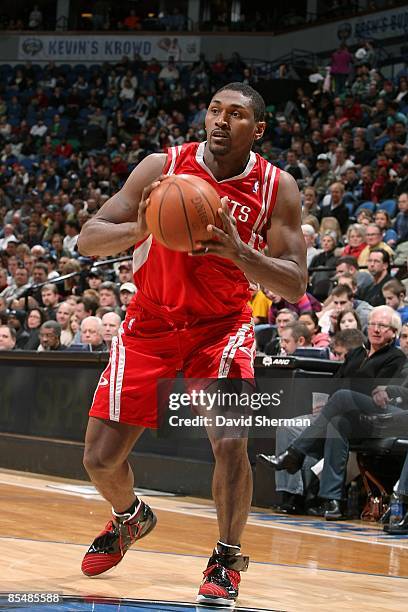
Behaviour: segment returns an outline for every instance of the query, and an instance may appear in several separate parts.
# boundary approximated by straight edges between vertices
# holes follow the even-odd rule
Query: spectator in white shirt
[[[165,80],[167,84],[177,82],[179,79],[179,71],[175,65],[174,60],[170,59],[168,62],[167,66],[163,67],[158,76],[159,79]]]
[[[130,80],[127,78],[125,78],[123,85],[120,92],[119,96],[121,100],[128,100],[132,101],[134,99],[135,91]]]
[[[0,251],[5,250],[9,241],[12,241],[19,242],[14,234],[14,230],[13,225],[9,224],[6,224],[4,228],[4,234],[3,238],[0,239]]]
[[[46,133],[48,129],[48,128],[44,123],[42,119],[38,119],[37,123],[33,125],[30,131],[31,136],[42,138]]]
[[[73,220],[68,220],[65,224],[65,229],[66,235],[63,241],[63,249],[67,251],[72,255],[75,253],[75,247],[78,239],[79,231],[79,226],[77,222]]]
[[[341,179],[342,175],[344,175],[347,169],[355,167],[353,161],[347,158],[346,151],[343,146],[338,146],[335,151],[335,156],[333,164],[333,170],[337,180]]]

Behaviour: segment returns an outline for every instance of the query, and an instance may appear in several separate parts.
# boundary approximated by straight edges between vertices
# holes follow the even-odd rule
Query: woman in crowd
[[[32,350],[36,351],[40,343],[39,336],[39,330],[41,326],[46,320],[46,316],[44,311],[40,307],[35,307],[30,309],[27,314],[25,319],[24,326],[29,335],[26,340],[24,346],[20,347],[24,350]]]
[[[308,328],[312,335],[312,339],[311,337],[313,347],[318,348],[325,348],[329,346],[330,342],[330,338],[328,334],[321,331],[318,318],[315,311],[306,311],[299,315],[299,322],[304,324]]]
[[[335,335],[338,331],[342,331],[346,329],[357,329],[362,331],[361,321],[357,313],[354,309],[348,309],[341,312],[337,315],[334,327],[334,333]]]
[[[377,226],[382,230],[383,234],[382,240],[392,248],[394,248],[396,244],[398,237],[396,232],[392,229],[392,225],[391,220],[389,213],[385,210],[379,209],[375,214],[374,221]]]
[[[330,230],[323,233],[321,240],[322,252],[317,255],[313,258],[310,266],[310,270],[314,270],[311,277],[311,292],[313,296],[321,302],[327,298],[331,285],[331,278],[336,265],[337,258],[335,254],[335,250],[337,245],[337,237],[336,232]],[[321,270],[316,270],[316,268],[324,268]]]
[[[364,225],[357,224],[353,224],[348,227],[346,238],[347,244],[342,252],[342,256],[351,256],[357,259],[361,253],[363,249],[367,246],[365,239],[366,233],[366,229]]]

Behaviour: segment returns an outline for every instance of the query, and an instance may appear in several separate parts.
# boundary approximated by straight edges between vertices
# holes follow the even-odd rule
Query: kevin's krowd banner
[[[86,63],[115,62],[126,56],[132,59],[138,53],[145,61],[154,58],[160,61],[164,61],[172,57],[178,62],[190,62],[198,59],[200,50],[200,38],[195,36],[176,37],[172,36],[147,36],[131,35],[99,36],[93,35],[71,36],[56,35],[52,36],[19,36],[18,60],[69,62]]]

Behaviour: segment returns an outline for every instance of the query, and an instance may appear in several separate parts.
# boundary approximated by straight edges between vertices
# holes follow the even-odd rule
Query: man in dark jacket
[[[334,217],[338,220],[342,233],[345,234],[347,230],[349,222],[349,213],[348,209],[343,201],[344,191],[344,185],[339,182],[335,182],[330,187],[330,197],[327,203],[325,202],[326,198],[324,198],[322,206],[320,210],[319,218],[320,222],[324,217]]]
[[[301,468],[307,454],[319,458],[324,457],[324,468],[321,476],[319,496],[324,500],[324,515],[327,520],[337,520],[343,517],[341,505],[345,472],[347,464],[350,439],[364,436],[363,426],[360,421],[360,415],[368,410],[371,414],[375,406],[369,397],[378,385],[378,377],[388,379],[397,376],[406,361],[406,357],[402,351],[393,345],[398,336],[401,326],[399,315],[389,307],[381,306],[371,311],[368,327],[368,335],[371,347],[370,351],[363,356],[364,348],[357,348],[349,354],[338,375],[351,376],[359,366],[359,376],[350,380],[350,389],[337,391],[332,395],[315,420],[298,437],[285,452],[276,457],[271,457],[268,463],[277,470],[285,469],[290,473],[294,473]],[[315,514],[321,514],[319,509]]]

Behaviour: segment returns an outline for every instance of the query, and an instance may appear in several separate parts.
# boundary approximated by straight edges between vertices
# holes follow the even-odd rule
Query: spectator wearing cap
[[[61,326],[55,321],[47,321],[41,326],[39,334],[40,340],[40,344],[37,351],[41,352],[46,351],[62,351],[67,348],[61,343]]]
[[[10,237],[7,242],[4,252],[7,257],[15,256],[17,253],[17,247],[19,243],[19,240],[15,237]]]
[[[95,316],[85,317],[81,323],[80,329],[81,333],[81,343],[85,345],[89,345],[90,350],[93,352],[99,352],[106,351],[107,348],[103,340],[103,333],[102,320]]]
[[[124,282],[120,287],[119,295],[121,304],[120,309],[121,315],[124,320],[126,312],[129,305],[131,301],[137,290],[134,284],[130,282]]]
[[[390,258],[394,258],[394,252],[382,239],[382,232],[380,227],[373,223],[369,223],[366,228],[366,241],[367,245],[361,252],[358,258],[358,265],[361,267],[367,266],[369,257],[372,250],[377,249],[384,249],[388,254]]]
[[[88,274],[88,282],[89,288],[98,291],[103,281],[103,277],[102,272],[98,267],[92,267]]]
[[[331,184],[335,182],[336,178],[330,166],[330,157],[326,154],[322,153],[317,157],[316,166],[317,170],[313,174],[311,178],[311,184],[315,189],[318,196],[319,200],[321,200],[328,190]]]
[[[132,283],[133,279],[132,266],[130,261],[126,261],[128,262],[121,262],[118,268],[118,273],[119,283],[122,284],[128,282]]]
[[[16,333],[14,329],[6,325],[0,325],[0,351],[10,351],[16,349]]]
[[[77,221],[73,220],[68,220],[65,224],[65,231],[66,235],[63,241],[63,249],[69,253],[72,257],[75,253],[75,249],[79,234],[79,225]]]
[[[325,217],[335,217],[339,223],[342,233],[345,234],[347,230],[349,219],[349,212],[343,200],[344,192],[344,185],[339,182],[335,182],[330,187],[330,195],[328,195],[323,199],[319,215],[320,222]]]
[[[102,322],[102,335],[103,341],[107,347],[107,351],[111,349],[112,339],[118,335],[121,322],[121,318],[117,313],[113,312],[108,312],[103,315],[101,320]]]

